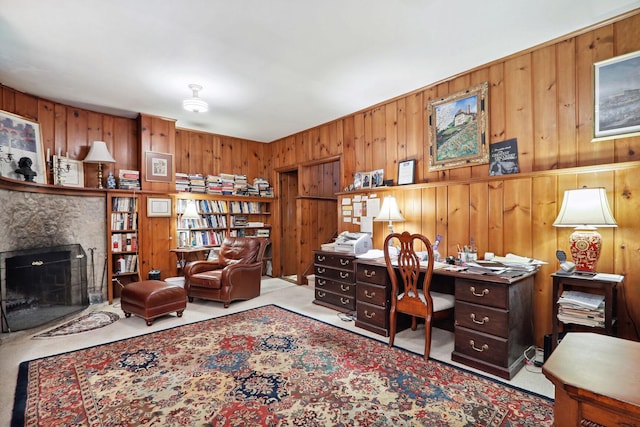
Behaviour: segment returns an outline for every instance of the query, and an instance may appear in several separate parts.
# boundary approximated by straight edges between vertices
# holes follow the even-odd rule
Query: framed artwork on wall
[[[170,182],[173,180],[172,171],[172,161],[173,157],[172,154],[147,151],[146,154],[146,181],[151,182]]]
[[[151,198],[151,197],[147,199],[147,217],[171,217],[171,199],[167,198]]]
[[[486,137],[488,126],[488,83],[484,82],[469,89],[453,94],[441,99],[429,101],[427,106],[429,145],[429,170],[431,171],[489,163],[489,149]]]
[[[54,184],[58,185],[74,187],[84,187],[84,180],[83,163],[80,161],[68,159],[65,157],[53,155],[53,174]],[[56,174],[56,168],[60,167],[60,172]]]
[[[0,111],[0,175],[19,180],[31,180],[36,183],[47,184],[47,176],[40,127],[38,123],[5,111]]]
[[[606,60],[594,63],[594,136],[593,141],[598,141],[640,135],[640,72],[640,50]]]

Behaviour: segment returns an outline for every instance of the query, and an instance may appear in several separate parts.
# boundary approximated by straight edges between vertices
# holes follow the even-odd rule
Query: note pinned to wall
[[[370,217],[363,217],[361,218],[360,231],[362,232],[366,232],[373,233],[373,219]]]
[[[380,211],[380,199],[378,198],[369,198],[367,201],[367,217],[372,219],[378,216]]]

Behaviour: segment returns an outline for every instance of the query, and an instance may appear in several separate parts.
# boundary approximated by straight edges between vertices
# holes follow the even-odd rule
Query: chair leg
[[[412,316],[411,319],[411,330],[414,331],[417,329],[417,318],[416,316]]]
[[[393,347],[395,335],[396,333],[396,324],[397,316],[395,310],[392,309],[390,312],[390,336],[388,345],[389,347]]]
[[[425,319],[425,340],[424,359],[426,360],[428,359],[430,354],[431,338],[431,318],[429,317]]]

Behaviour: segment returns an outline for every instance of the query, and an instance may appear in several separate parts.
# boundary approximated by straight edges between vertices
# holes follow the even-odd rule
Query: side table
[[[559,333],[561,327],[563,332],[574,330],[579,331],[586,331],[604,334],[612,336],[616,336],[617,290],[617,285],[623,283],[624,276],[611,274],[583,275],[576,274],[570,275],[564,275],[555,273],[551,275],[553,279],[553,290],[552,331],[551,352],[555,349],[558,344]],[[605,321],[604,328],[567,324],[560,321],[557,317],[559,309],[557,301],[565,290],[571,290],[602,295],[604,296],[605,310]]]
[[[203,254],[210,251],[212,248],[204,247],[190,247],[186,248],[174,248],[169,251],[176,254],[178,264],[178,268],[180,271],[183,269],[187,262],[199,260],[207,258]]]

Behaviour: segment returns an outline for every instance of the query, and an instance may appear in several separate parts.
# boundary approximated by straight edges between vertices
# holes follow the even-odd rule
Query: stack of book
[[[140,181],[140,175],[139,171],[133,170],[119,169],[119,188],[129,190],[141,190]]]
[[[594,294],[575,291],[564,291],[558,301],[558,319],[564,323],[569,323],[594,327],[605,327],[605,317],[604,312],[605,308],[604,295]]]
[[[207,175],[206,180],[206,193],[211,194],[222,195],[222,185],[221,178],[216,175]]]
[[[190,191],[193,193],[205,193],[205,189],[206,187],[205,182],[205,178],[200,174],[190,174],[189,177],[190,187]]]
[[[235,180],[235,176],[232,174],[222,173],[218,176],[220,176],[221,186],[221,190],[223,195],[234,195]]]
[[[176,179],[176,192],[189,192],[190,190],[190,185],[189,178],[188,174],[184,173],[176,173],[175,177]]]
[[[248,183],[246,175],[242,174],[236,174],[234,177],[234,194],[237,195],[247,195],[247,187]]]
[[[257,190],[260,196],[267,197],[273,197],[273,192],[272,188],[269,184],[268,180],[266,178],[258,177],[253,179],[253,185]]]

